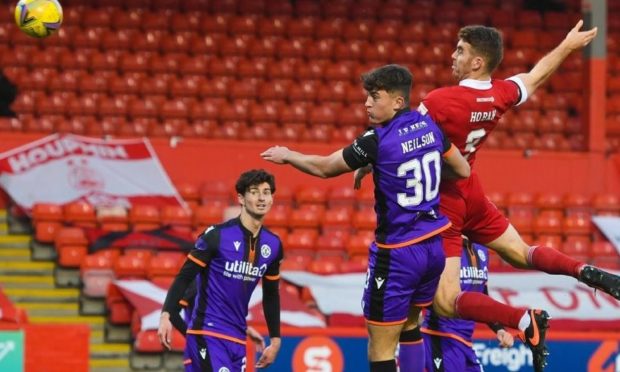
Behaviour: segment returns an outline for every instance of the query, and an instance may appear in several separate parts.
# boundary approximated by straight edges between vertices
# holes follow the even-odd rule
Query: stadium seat
[[[307,271],[313,274],[322,275],[331,275],[336,274],[340,272],[339,264],[335,262],[318,259],[310,262],[307,268]]]
[[[355,273],[366,272],[368,265],[368,256],[358,255],[352,257],[348,260],[341,263],[340,267],[341,273]]]
[[[324,233],[336,231],[350,232],[351,228],[351,219],[353,216],[353,205],[345,206],[341,206],[330,207],[325,213],[321,222],[321,225]]]
[[[564,197],[563,203],[565,207],[565,212],[567,216],[574,214],[590,214],[592,210],[590,203],[590,198],[584,194],[576,193],[567,193]]]
[[[57,247],[58,257],[57,262],[60,267],[69,268],[79,268],[81,263],[87,255],[87,247],[84,245],[64,245]]]
[[[164,226],[170,226],[176,229],[187,231],[190,231],[192,226],[192,213],[190,209],[175,205],[166,205],[161,208],[160,216],[161,224]]]
[[[87,246],[88,242],[84,233],[83,229],[76,227],[62,227],[57,233],[55,239],[55,246],[57,249],[64,246]]]
[[[142,279],[146,278],[146,270],[148,262],[150,258],[146,261],[142,256],[130,254],[130,255],[125,254],[119,257],[115,260],[113,264],[113,268],[115,275],[116,279],[127,279],[131,278],[136,279]]]
[[[591,248],[591,253],[593,258],[600,257],[605,257],[620,258],[618,252],[612,243],[608,241],[597,241],[592,243]]]
[[[34,237],[36,241],[41,243],[48,244],[53,244],[55,240],[56,235],[62,226],[61,222],[57,221],[39,221],[37,222],[33,222],[35,233]]]
[[[193,212],[193,226],[196,228],[204,229],[203,230],[209,226],[217,224],[223,222],[223,205],[216,203],[210,203],[197,206]]]
[[[296,251],[315,251],[315,246],[316,240],[318,236],[318,230],[314,229],[307,229],[309,228],[301,229],[297,228],[292,230],[289,234],[285,243],[284,244],[287,250]]]
[[[556,211],[563,211],[563,200],[561,194],[550,192],[545,193],[541,193],[536,196],[534,202],[539,211],[551,210]]]
[[[374,239],[374,232],[366,230],[364,231],[358,232],[350,237],[347,243],[346,249],[349,256],[350,257],[363,256],[367,257],[370,245]]]
[[[571,257],[576,260],[584,262],[588,262],[590,260],[591,252],[591,243],[589,237],[579,236],[569,236],[563,244],[562,243],[561,251],[565,254]]]
[[[63,206],[63,210],[64,220],[75,226],[79,227],[92,228],[96,227],[97,223],[95,209],[91,204],[84,202],[79,201],[77,202],[70,203]]]
[[[561,235],[557,234],[540,234],[534,242],[533,245],[540,246],[544,246],[556,249],[558,249],[558,250],[562,248],[562,239]]]
[[[374,230],[377,224],[376,215],[373,209],[368,208],[364,208],[357,211],[353,216],[352,222],[352,226],[357,230]]]
[[[268,214],[264,217],[264,224],[270,228],[275,227],[287,227],[289,223],[290,213],[291,213],[290,206],[285,204],[284,205],[280,204],[281,205],[274,205]]]
[[[542,234],[562,234],[562,213],[557,211],[543,211],[536,216],[534,222],[534,232],[539,235]]]
[[[101,229],[105,231],[129,231],[128,215],[127,211],[124,207],[120,206],[114,207],[98,207],[96,211],[97,219]]]
[[[323,218],[323,212],[319,209],[314,208],[310,205],[304,205],[291,211],[289,226],[293,228],[305,228],[316,229],[319,227],[321,219]]]
[[[160,341],[156,330],[144,330],[139,332],[136,336],[133,346],[137,352],[146,353],[163,353],[164,348]]]
[[[141,204],[132,206],[129,210],[129,221],[131,225],[133,230],[137,231],[150,230],[155,229],[160,227],[160,214],[159,210],[156,206],[152,205],[139,205]]]
[[[569,236],[572,235],[588,235],[592,233],[592,228],[591,215],[583,213],[581,214],[576,214],[570,215],[564,218],[562,224],[562,229],[564,233]]]
[[[316,253],[317,257],[332,256],[336,256],[344,258],[346,254],[346,237],[330,234],[323,234],[318,237],[316,241]]]
[[[63,217],[62,206],[56,204],[50,203],[42,203],[38,202],[33,205],[32,210],[32,218],[35,223],[44,221],[53,222],[61,222]]]
[[[596,213],[596,214],[615,215],[620,215],[620,198],[616,194],[610,193],[599,193],[594,196],[592,200],[592,205]]]
[[[173,277],[178,273],[185,260],[185,255],[181,252],[160,252],[149,260],[146,273],[147,278],[151,280],[155,278],[164,276]]]
[[[516,209],[511,213],[509,214],[509,218],[510,222],[519,233],[526,234],[530,234],[534,232],[533,225],[534,215],[534,211],[529,209]]]

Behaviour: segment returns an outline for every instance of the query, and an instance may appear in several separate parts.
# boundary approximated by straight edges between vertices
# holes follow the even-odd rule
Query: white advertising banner
[[[41,202],[63,204],[81,200],[96,206],[129,205],[144,203],[159,205],[164,204],[182,204],[182,200],[171,182],[147,139],[105,140],[66,134],[55,134],[0,154],[0,184],[18,205],[27,210],[31,209],[34,203]]]
[[[615,247],[620,255],[620,217],[614,216],[593,216],[592,219],[596,225],[607,238]]]
[[[563,329],[575,330],[590,329],[620,329],[620,302],[600,291],[596,291],[573,278],[536,272],[516,272],[512,273],[491,273],[489,281],[489,295],[502,303],[521,308],[538,308],[547,310],[553,318],[553,323],[557,325],[561,324]],[[365,281],[365,273],[324,276],[295,271],[282,272],[282,278],[296,285],[309,288],[320,311],[328,315],[334,313],[345,313],[362,316],[361,300]]]

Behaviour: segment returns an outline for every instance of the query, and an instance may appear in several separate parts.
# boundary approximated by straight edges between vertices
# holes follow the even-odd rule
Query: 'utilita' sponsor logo
[[[252,276],[257,278],[262,277],[265,273],[268,265],[264,264],[259,267],[254,266],[253,264],[246,261],[235,260],[234,262],[227,261],[225,264],[225,270],[230,273],[241,274]]]

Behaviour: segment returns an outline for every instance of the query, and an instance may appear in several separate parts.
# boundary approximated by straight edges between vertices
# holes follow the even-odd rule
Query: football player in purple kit
[[[158,333],[162,343],[169,349],[172,332],[170,313],[178,309],[177,305],[194,279],[197,287],[191,317],[186,334],[186,355],[192,361],[184,366],[187,371],[241,371],[245,369],[247,316],[249,300],[259,280],[263,278],[263,308],[271,343],[263,352],[256,366],[261,369],[273,363],[280,348],[280,323],[279,268],[283,253],[281,241],[278,237],[262,225],[263,218],[271,208],[275,191],[274,176],[262,170],[251,170],[242,174],[235,185],[241,210],[240,216],[221,224],[209,227],[197,240],[194,248],[169,289],[162,311]]]
[[[475,321],[444,317],[439,315],[430,307],[425,314],[421,330],[424,341],[424,345],[426,352],[426,372],[462,371],[467,372],[479,372],[483,370],[472,347],[473,343],[472,338],[475,326]],[[468,239],[464,237],[461,259],[460,284],[462,291],[478,292],[487,294],[488,268],[488,250],[485,246],[471,243]],[[514,337],[498,323],[488,325],[495,332],[501,347],[511,347],[514,343]]]
[[[261,154],[264,159],[279,164],[290,164],[303,172],[323,178],[332,177],[372,165],[375,188],[375,210],[377,217],[375,240],[369,248],[369,265],[363,299],[363,309],[369,333],[369,359],[371,372],[396,371],[395,352],[399,339],[406,341],[420,341],[411,339],[411,331],[416,328],[420,310],[431,303],[445,262],[440,232],[451,226],[449,220],[440,214],[438,193],[442,172],[442,164],[448,164],[450,172],[454,177],[469,177],[470,171],[468,163],[454,148],[430,117],[410,110],[409,98],[413,77],[405,67],[397,65],[385,65],[361,76],[367,96],[365,105],[371,123],[376,126],[357,138],[354,143],[327,156],[307,155],[278,146],[271,147]],[[424,349],[419,344],[414,347],[401,349],[401,371],[421,371],[424,367]]]

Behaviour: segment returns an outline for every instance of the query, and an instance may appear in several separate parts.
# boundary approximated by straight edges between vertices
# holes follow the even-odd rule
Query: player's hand
[[[270,161],[277,164],[286,164],[286,158],[290,151],[287,147],[279,146],[273,146],[259,155],[264,159]]]
[[[597,34],[597,26],[591,29],[586,31],[579,31],[583,25],[583,20],[579,20],[573,29],[571,29],[565,38],[563,42],[566,47],[570,50],[574,50],[579,49],[584,47],[592,41]]]
[[[246,333],[247,335],[256,346],[256,351],[260,353],[264,351],[266,345],[265,344],[264,338],[262,336],[257,330],[250,326],[247,327]]]
[[[354,175],[354,183],[353,188],[358,191],[361,187],[361,182],[363,178],[367,175],[372,172],[372,167],[373,166],[369,165],[355,170]]]
[[[280,348],[281,339],[275,337],[271,339],[270,344],[263,352],[260,358],[256,364],[256,368],[265,368],[272,364],[275,360]]]
[[[508,347],[512,347],[514,344],[514,339],[511,333],[507,332],[506,330],[500,329],[497,333],[496,335],[501,347],[508,348]]]
[[[169,318],[170,314],[166,312],[162,312],[160,317],[160,321],[159,328],[157,333],[161,343],[169,350],[171,349],[171,343],[173,328],[172,324]]]

